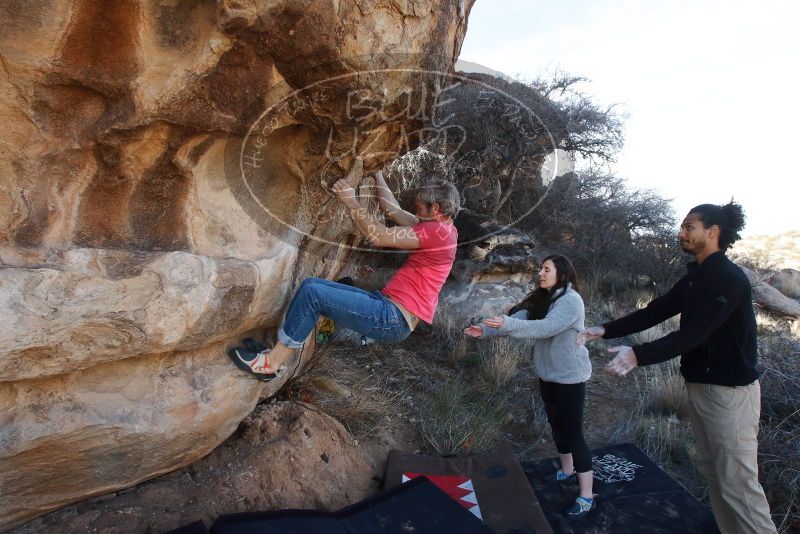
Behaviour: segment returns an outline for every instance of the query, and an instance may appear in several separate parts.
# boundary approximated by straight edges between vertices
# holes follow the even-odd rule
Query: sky
[[[744,206],[748,221],[743,235],[771,234],[800,229],[800,168],[791,154],[800,154],[800,0],[733,1],[673,0],[662,2],[623,0],[572,0],[565,2],[529,0],[477,0],[471,12],[460,58],[517,77],[531,79],[558,68],[592,80],[581,88],[603,105],[616,104],[628,116],[625,127],[626,142],[612,169],[633,187],[652,189],[671,199],[679,219],[694,205],[708,202],[722,205],[733,197]]]

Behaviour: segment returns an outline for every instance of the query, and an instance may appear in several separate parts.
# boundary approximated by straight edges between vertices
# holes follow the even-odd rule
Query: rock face
[[[361,500],[373,493],[377,484],[372,479],[378,467],[371,464],[358,444],[337,421],[302,403],[286,402],[261,406],[243,421],[235,435],[206,457],[187,468],[153,480],[131,489],[56,511],[11,530],[10,534],[112,532],[117,534],[167,531],[200,520],[209,527],[219,515],[279,509],[323,509],[334,510]]]
[[[503,282],[488,282],[465,285],[449,282],[444,286],[442,294],[444,306],[439,315],[448,314],[448,320],[457,326],[466,327],[471,321],[506,314],[512,306],[522,301],[524,297],[536,288],[536,284],[519,283],[512,280],[507,280]]]
[[[275,328],[295,284],[307,275],[334,276],[349,258],[349,226],[324,186],[343,175],[360,153],[369,173],[410,145],[404,134],[424,124],[424,116],[402,113],[410,101],[427,104],[426,82],[409,73],[414,69],[449,71],[458,54],[472,1],[232,1],[116,2],[39,0],[0,3],[0,328],[0,529],[72,502],[132,485],[192,462],[216,447],[275,385],[266,386],[242,374],[227,361],[223,350],[252,328]]]
[[[458,230],[460,246],[451,274],[454,279],[464,283],[500,283],[510,280],[520,283],[530,282],[537,270],[541,256],[537,249],[535,254],[536,243],[527,235],[513,228],[499,224],[486,216],[464,209],[459,214],[455,222]]]

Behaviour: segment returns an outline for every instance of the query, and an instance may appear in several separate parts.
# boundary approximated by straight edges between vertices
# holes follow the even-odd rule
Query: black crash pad
[[[403,534],[488,534],[492,532],[479,520],[455,502],[427,478],[418,478],[376,496],[333,513],[309,510],[294,510],[232,514],[219,517],[211,529],[212,534],[357,534],[374,533]]]
[[[697,501],[693,496],[649,459],[641,450],[629,443],[593,450],[594,492],[597,496],[597,509],[580,520],[565,519],[563,512],[574,500],[578,493],[577,482],[555,482],[554,475],[559,466],[557,458],[521,463],[522,467],[537,496],[547,518],[554,531],[558,533],[612,533],[616,534],[639,533],[657,534],[662,533],[710,534],[719,532],[710,510]]]

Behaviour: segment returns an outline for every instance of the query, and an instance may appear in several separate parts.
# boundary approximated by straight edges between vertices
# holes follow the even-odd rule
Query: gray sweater
[[[527,320],[527,311],[522,310],[510,316],[504,316],[503,324],[498,330],[481,323],[483,337],[507,336],[519,338],[535,339],[533,354],[533,363],[536,374],[544,381],[566,384],[573,384],[587,381],[591,375],[591,365],[586,347],[575,343],[577,334],[584,328],[585,313],[582,298],[571,286],[565,289],[566,293],[553,303],[545,317],[540,320]]]

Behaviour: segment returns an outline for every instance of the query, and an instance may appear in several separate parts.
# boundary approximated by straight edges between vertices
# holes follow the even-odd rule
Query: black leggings
[[[548,421],[551,427],[556,447],[560,454],[567,454],[572,453],[575,471],[579,473],[592,471],[591,453],[584,437],[582,429],[585,394],[585,383],[565,384],[544,381],[539,379],[540,392],[545,406]]]

